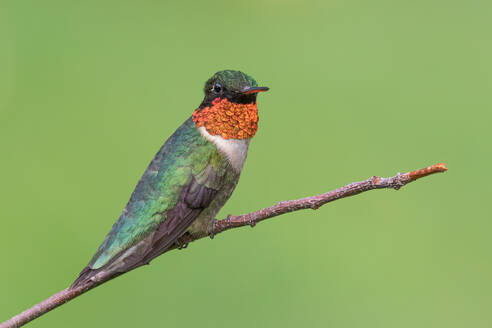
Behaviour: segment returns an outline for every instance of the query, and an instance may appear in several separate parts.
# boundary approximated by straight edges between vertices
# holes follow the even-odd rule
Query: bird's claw
[[[217,221],[218,223],[218,220],[217,219],[213,219],[212,223],[212,227],[211,232],[209,235],[210,239],[214,239],[215,235],[215,226]]]
[[[178,250],[181,250],[187,248],[189,243],[183,243],[185,244],[181,244],[178,246]]]

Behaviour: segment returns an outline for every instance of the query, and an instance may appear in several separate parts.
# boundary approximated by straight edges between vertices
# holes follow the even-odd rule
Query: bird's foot
[[[185,242],[186,238],[185,237],[187,236],[183,236],[179,238],[178,238],[175,243],[178,250],[180,250],[184,249],[188,247],[189,242]]]
[[[209,235],[210,239],[214,239],[215,235],[214,231],[215,232],[216,221],[217,223],[218,221],[215,217],[212,222],[212,224],[211,233]]]
[[[188,247],[189,243],[185,243],[183,244],[178,244],[179,246],[178,245],[178,250],[180,250],[184,249]]]

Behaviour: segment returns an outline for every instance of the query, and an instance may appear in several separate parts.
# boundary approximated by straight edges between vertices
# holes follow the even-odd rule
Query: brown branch
[[[363,192],[375,189],[391,188],[397,190],[409,183],[418,179],[435,173],[448,171],[446,167],[442,162],[423,169],[417,170],[402,174],[398,173],[395,177],[383,178],[374,176],[367,180],[352,183],[338,189],[321,194],[296,200],[287,201],[283,201],[273,206],[243,215],[235,216],[230,215],[225,219],[217,221],[209,231],[200,236],[194,236],[186,235],[181,238],[180,242],[188,243],[201,238],[208,236],[212,237],[220,233],[230,229],[246,226],[254,226],[259,222],[279,215],[304,209],[316,209],[329,202],[339,199],[359,194]],[[29,322],[63,304],[115,277],[116,276],[103,272],[97,276],[97,281],[91,281],[85,285],[73,289],[69,288],[65,289],[5,322],[0,324],[0,328],[10,328],[19,327]]]

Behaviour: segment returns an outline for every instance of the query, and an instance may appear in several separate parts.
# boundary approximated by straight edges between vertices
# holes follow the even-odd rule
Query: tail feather
[[[80,273],[78,277],[72,284],[70,287],[72,289],[85,285],[90,282],[93,277],[97,274],[99,270],[94,270],[92,269],[88,266],[86,266]]]
[[[149,264],[150,260],[144,261],[140,257],[128,257],[126,261],[124,266],[112,267],[113,262],[119,257],[117,255],[114,259],[98,269],[94,269],[89,266],[91,265],[86,266],[80,273],[78,277],[72,284],[70,287],[72,289],[87,285],[93,283],[100,283],[105,282],[114,278],[120,275],[146,264]],[[101,275],[98,277],[99,273]]]

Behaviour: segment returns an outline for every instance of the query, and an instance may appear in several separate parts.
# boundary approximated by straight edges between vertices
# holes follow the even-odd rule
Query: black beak
[[[248,87],[242,91],[242,94],[251,94],[255,93],[264,92],[268,91],[270,89],[267,87]]]

